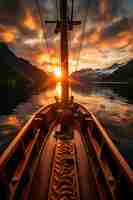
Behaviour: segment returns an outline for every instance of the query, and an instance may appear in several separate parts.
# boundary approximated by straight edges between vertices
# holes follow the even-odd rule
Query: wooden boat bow
[[[133,196],[133,172],[111,140],[107,132],[102,126],[96,117],[92,113],[88,112],[86,108],[69,99],[68,46],[68,30],[71,31],[74,25],[78,25],[82,22],[73,20],[73,13],[71,19],[67,14],[67,0],[60,0],[60,20],[45,21],[48,23],[57,23],[56,29],[56,33],[61,32],[61,70],[63,75],[62,82],[62,101],[43,107],[32,116],[1,155],[0,160],[0,198],[3,200],[11,200],[15,199],[24,200],[55,200],[85,200],[90,199],[111,200],[124,200]]]
[[[107,132],[102,126],[96,117],[92,113],[88,112],[86,108],[74,102],[68,102],[68,105],[57,102],[56,103],[42,108],[32,116],[3,153],[0,158],[0,183],[1,187],[0,192],[1,199],[27,199],[55,199],[59,196],[61,200],[61,195],[66,195],[67,199],[86,199],[90,196],[94,199],[125,199],[125,197],[133,192],[133,172],[116,147],[110,138]],[[88,190],[83,191],[87,184]],[[60,188],[62,183],[64,183],[64,187]],[[69,186],[67,189],[67,183]]]

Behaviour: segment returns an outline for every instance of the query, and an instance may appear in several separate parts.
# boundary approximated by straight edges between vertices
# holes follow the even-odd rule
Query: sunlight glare
[[[57,78],[61,78],[62,74],[61,73],[61,69],[58,67],[57,66],[54,70],[54,73]]]

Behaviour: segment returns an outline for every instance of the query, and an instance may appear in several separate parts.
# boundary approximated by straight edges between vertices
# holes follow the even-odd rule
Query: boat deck
[[[97,199],[96,191],[94,189],[93,180],[91,174],[89,170],[89,165],[82,138],[78,129],[73,131],[74,132],[69,134],[70,137],[66,138],[62,137],[61,134],[58,134],[59,130],[59,126],[56,126],[52,132],[49,136],[41,157],[33,183],[31,191],[30,199],[38,200],[42,200],[49,199],[47,200],[60,199],[79,200],[79,199],[83,200],[90,199]]]
[[[62,105],[54,104],[44,108],[37,112],[25,125],[0,158],[0,197],[4,200],[12,199],[33,200],[87,200],[91,199],[96,200],[108,200],[125,199],[133,194],[133,172],[115,146],[112,142],[107,133],[93,114],[88,112],[85,108],[75,103],[62,108]]]

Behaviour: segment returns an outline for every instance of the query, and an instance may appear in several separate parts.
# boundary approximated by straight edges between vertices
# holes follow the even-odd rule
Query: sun
[[[62,75],[61,70],[59,67],[55,67],[57,68],[54,68],[54,74],[57,78],[61,78]]]

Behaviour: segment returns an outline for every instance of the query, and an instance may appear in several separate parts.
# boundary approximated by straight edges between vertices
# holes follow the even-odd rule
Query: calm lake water
[[[87,107],[89,111],[91,111],[96,114],[98,118],[107,130],[110,136],[113,140],[132,168],[133,168],[133,100],[132,95],[132,91],[129,92],[128,88],[124,86],[118,87],[118,86],[112,89],[105,87],[101,87],[73,86],[70,93],[74,96],[75,100],[80,103]],[[34,95],[25,102],[21,102],[9,115],[0,115],[0,150],[2,151],[13,138],[16,135],[18,131],[31,115],[39,108],[43,105],[46,105],[50,103],[54,102],[54,95],[61,96],[61,87],[59,83],[58,83],[55,88],[49,88],[46,90]]]

